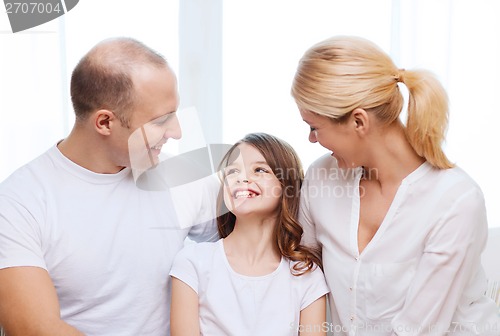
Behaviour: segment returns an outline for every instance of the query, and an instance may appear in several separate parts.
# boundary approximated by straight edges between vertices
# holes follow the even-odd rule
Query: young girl
[[[171,271],[172,283],[171,335],[194,335],[326,335],[326,301],[325,294],[329,292],[317,259],[310,250],[300,245],[302,230],[296,219],[299,203],[299,192],[303,177],[302,167],[294,150],[285,142],[271,135],[260,133],[254,133],[248,135],[234,145],[223,158],[221,165],[223,183],[218,199],[220,215],[217,219],[221,239],[214,243],[200,243],[186,246],[177,256]]]

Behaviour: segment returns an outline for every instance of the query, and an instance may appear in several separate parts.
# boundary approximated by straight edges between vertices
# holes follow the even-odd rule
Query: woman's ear
[[[116,118],[116,117],[112,111],[102,109],[97,111],[96,111],[93,116],[94,122],[94,127],[98,133],[102,135],[106,135],[106,136],[111,134],[111,130],[113,123],[118,122],[120,121]]]
[[[360,108],[356,108],[358,109],[353,110],[352,115],[353,120],[355,124],[355,131],[360,135],[366,135],[368,132],[370,128],[370,120],[368,114],[365,109]]]

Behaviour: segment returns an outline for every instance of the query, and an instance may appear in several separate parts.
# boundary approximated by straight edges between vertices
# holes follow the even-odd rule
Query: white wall
[[[194,39],[222,46],[221,60],[199,62],[204,67],[214,66],[222,72],[222,79],[210,80],[210,72],[205,68],[203,100],[197,100],[188,86],[180,94],[202,111],[207,103],[216,106],[221,103],[208,98],[222,96],[222,113],[211,112],[203,118],[213,118],[211,126],[205,123],[210,140],[231,143],[249,132],[264,131],[278,135],[296,147],[306,166],[326,150],[307,142],[308,128],[301,120],[289,92],[292,79],[298,60],[306,49],[323,38],[338,34],[355,34],[371,39],[392,55],[399,66],[404,68],[423,67],[435,72],[448,90],[451,102],[450,125],[445,149],[451,159],[464,168],[479,184],[485,193],[490,225],[500,227],[500,180],[492,178],[499,161],[496,148],[500,143],[499,133],[496,129],[500,116],[496,96],[500,90],[500,22],[497,18],[500,11],[500,2],[485,0],[309,0],[246,0],[207,0],[203,2],[190,0],[189,4],[208,6],[214,10],[210,16],[203,15],[204,11],[193,11],[199,18],[192,36],[188,25],[184,26],[183,41]],[[0,182],[18,167],[40,154],[68,133],[74,119],[69,100],[69,77],[72,69],[82,55],[93,45],[104,38],[116,36],[133,36],[166,55],[175,70],[179,69],[179,0],[147,0],[140,2],[81,0],[75,8],[61,18],[24,32],[11,34],[6,13],[0,11]],[[219,41],[209,26],[205,32],[200,28],[207,24],[221,24],[215,20],[222,5],[222,31]],[[180,80],[186,82],[192,80],[185,71]],[[197,58],[203,59],[203,48],[199,48]],[[212,50],[210,57],[218,53]],[[214,131],[216,126],[223,131]]]

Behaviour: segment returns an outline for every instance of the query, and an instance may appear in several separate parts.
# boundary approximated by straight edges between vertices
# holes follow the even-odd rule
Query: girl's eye
[[[227,176],[238,172],[239,171],[235,168],[229,168],[231,169],[227,169],[225,175]]]
[[[255,172],[262,173],[268,173],[269,171],[269,170],[263,167],[259,167],[255,169]]]
[[[310,132],[312,132],[316,131],[316,128],[311,126],[310,128]]]

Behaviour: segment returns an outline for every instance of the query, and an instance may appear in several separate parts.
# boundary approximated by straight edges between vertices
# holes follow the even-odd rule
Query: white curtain
[[[356,0],[352,1],[332,0],[291,1],[281,0],[255,0],[251,1],[224,1],[223,121],[224,141],[231,143],[249,132],[260,131],[272,133],[288,141],[296,148],[306,167],[316,158],[326,151],[319,146],[307,143],[308,127],[302,121],[290,93],[290,87],[298,61],[307,48],[323,39],[333,35],[357,35],[370,39],[390,54],[400,68],[425,68],[435,73],[447,90],[450,98],[450,122],[445,149],[450,159],[464,169],[479,183],[485,195],[490,226],[500,226],[500,213],[499,200],[500,180],[492,178],[493,172],[500,162],[495,148],[500,144],[497,126],[500,121],[500,109],[494,100],[500,91],[500,22],[497,18],[500,13],[500,2],[484,0]]]
[[[81,57],[96,43],[109,37],[126,36],[136,38],[164,55],[177,73],[178,66],[178,0],[149,0],[138,2],[125,2],[118,0],[82,0],[67,14],[55,20],[29,30],[13,34],[6,14],[0,13],[0,179],[1,182],[17,168],[41,154],[69,133],[73,124],[74,117],[69,96],[69,85],[71,72]]]
[[[500,2],[487,0],[290,0],[214,1],[184,0],[183,22],[179,22],[179,0],[148,0],[137,2],[85,0],[80,2],[72,11],[58,19],[22,33],[11,34],[6,13],[0,16],[0,182],[18,167],[40,154],[68,133],[73,122],[73,114],[69,100],[69,75],[81,56],[98,41],[112,36],[129,36],[137,38],[164,54],[175,69],[185,69],[180,78],[182,84],[181,99],[202,111],[212,111],[201,118],[211,141],[233,142],[250,132],[261,131],[272,133],[288,141],[297,149],[306,167],[325,150],[307,142],[307,126],[302,122],[289,92],[297,62],[307,48],[324,38],[338,34],[359,35],[372,40],[389,53],[400,67],[407,69],[421,67],[433,71],[446,87],[451,101],[450,124],[445,149],[450,158],[469,173],[479,183],[485,194],[490,225],[500,227],[499,180],[492,177],[499,162],[496,148],[500,143],[496,128],[500,111],[495,99],[500,91],[500,20]],[[212,49],[208,59],[202,48],[222,45],[221,60],[209,61],[218,53]],[[195,54],[185,48],[195,48],[195,43],[179,43],[179,31],[184,42],[200,41]],[[222,33],[218,36],[221,22],[217,22],[218,11],[222,11]],[[204,91],[200,94],[200,85],[188,85],[190,81],[200,82]],[[203,67],[199,73],[191,64]],[[222,104],[213,97],[221,97]],[[191,6],[202,6],[197,11]],[[222,73],[222,81],[217,72]]]

